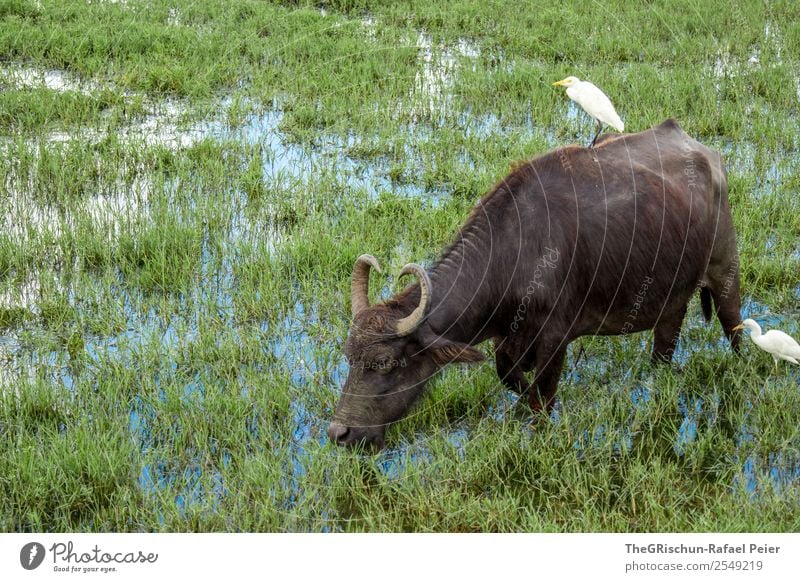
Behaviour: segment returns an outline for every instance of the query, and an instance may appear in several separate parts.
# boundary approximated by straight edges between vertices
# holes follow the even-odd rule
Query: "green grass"
[[[377,256],[389,277],[372,276],[372,299],[400,287],[394,276],[407,261],[433,261],[481,196],[519,160],[587,137],[590,125],[550,83],[569,74],[592,79],[609,94],[632,132],[675,116],[689,133],[725,154],[748,312],[797,335],[800,331],[800,169],[796,157],[799,27],[792,2],[649,2],[645,8],[617,0],[568,4],[459,1],[305,2],[129,0],[125,3],[0,0],[0,287],[0,531],[799,531],[799,375],[786,364],[775,374],[771,360],[746,341],[743,357],[733,358],[716,325],[704,326],[695,301],[685,323],[676,364],[654,369],[646,362],[650,334],[580,340],[588,354],[576,366],[574,348],[560,385],[558,418],[533,424],[524,406],[512,407],[490,364],[449,370],[434,381],[410,416],[388,430],[389,449],[376,457],[330,446],[324,434],[345,373],[341,348],[349,326],[349,278],[353,260],[364,251]],[[61,70],[75,88],[19,84],[14,72]]]

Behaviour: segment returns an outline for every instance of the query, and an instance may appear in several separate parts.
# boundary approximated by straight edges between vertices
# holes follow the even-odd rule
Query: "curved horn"
[[[351,311],[354,318],[364,309],[369,307],[368,288],[369,276],[370,268],[374,268],[377,272],[381,272],[380,266],[376,258],[368,254],[362,254],[357,259],[354,265],[351,280]]]
[[[399,278],[407,274],[414,274],[416,277],[420,286],[420,301],[418,305],[410,315],[397,321],[396,327],[399,336],[404,336],[409,334],[415,330],[421,323],[425,315],[430,295],[431,285],[430,279],[426,271],[420,266],[414,263],[409,263],[404,266],[398,277]]]

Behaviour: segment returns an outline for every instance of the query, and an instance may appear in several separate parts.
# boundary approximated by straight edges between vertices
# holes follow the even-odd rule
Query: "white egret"
[[[778,367],[778,360],[782,359],[794,364],[800,364],[800,344],[789,335],[779,330],[770,330],[763,335],[761,328],[758,323],[751,319],[745,319],[742,323],[734,328],[734,330],[740,330],[745,329],[750,331],[750,336],[753,342],[761,349],[771,354],[775,363],[776,371]]]
[[[603,124],[610,126],[620,132],[624,132],[624,124],[616,112],[609,98],[595,85],[587,81],[582,81],[576,77],[570,76],[552,84],[555,86],[561,86],[566,87],[566,93],[569,98],[576,103],[597,122],[597,131],[590,145],[593,147],[602,129]]]

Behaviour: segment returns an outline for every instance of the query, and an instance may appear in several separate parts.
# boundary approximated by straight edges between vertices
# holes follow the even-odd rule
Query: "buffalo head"
[[[368,284],[370,268],[380,272],[379,262],[370,255],[360,255],[354,266],[351,282],[351,299],[353,320],[345,346],[345,354],[349,363],[349,373],[328,432],[331,441],[343,445],[366,444],[378,449],[383,448],[385,431],[388,425],[402,418],[420,395],[426,382],[446,364],[454,362],[475,362],[483,359],[483,354],[466,344],[448,340],[434,332],[426,319],[431,306],[432,288],[431,280],[423,268],[415,264],[408,264],[400,271],[400,277],[412,273],[418,281],[385,303],[370,306],[368,298]]]

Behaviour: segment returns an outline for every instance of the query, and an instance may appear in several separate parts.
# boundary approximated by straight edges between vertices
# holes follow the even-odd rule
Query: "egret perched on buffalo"
[[[610,126],[620,132],[624,132],[624,125],[608,97],[595,85],[587,81],[582,81],[576,77],[570,76],[552,84],[555,86],[561,86],[566,87],[566,93],[569,98],[576,103],[597,122],[597,131],[590,145],[593,147],[602,129],[603,124]]]
[[[734,328],[734,330],[740,330],[745,329],[750,331],[750,336],[752,340],[758,347],[772,355],[777,372],[779,358],[794,364],[800,364],[800,344],[789,335],[779,330],[770,330],[763,334],[761,328],[758,323],[751,319],[745,319],[740,325]]]

